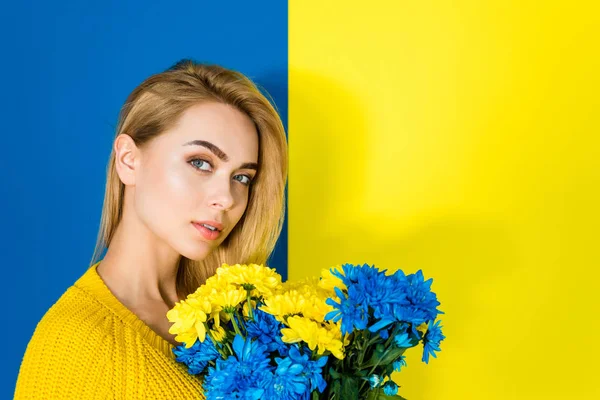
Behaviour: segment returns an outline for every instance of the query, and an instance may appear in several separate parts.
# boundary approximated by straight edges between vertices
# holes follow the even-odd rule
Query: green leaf
[[[332,378],[337,380],[338,379],[340,378],[341,374],[336,371],[333,367],[330,367],[329,369],[329,373]]]
[[[371,390],[368,392],[366,400],[408,400],[398,395],[393,395],[389,396],[385,394],[382,390],[378,388],[379,389],[373,390]]]
[[[381,365],[386,365],[391,363],[399,358],[406,350],[406,348],[393,348],[381,359],[380,364]]]
[[[354,375],[360,378],[362,377],[366,377],[368,375],[368,371],[364,369],[353,372],[355,373],[354,374]]]
[[[353,377],[345,376],[342,380],[342,384],[341,399],[348,400],[359,400],[358,393],[359,393],[358,380]]]
[[[398,400],[408,400],[398,395],[394,395],[390,396],[383,394],[385,393],[380,393],[377,398],[377,400],[389,400],[393,399]]]
[[[391,348],[387,349],[387,351],[380,351],[380,349],[376,349],[372,356],[368,361],[368,362],[360,366],[362,369],[371,367],[375,365],[384,366],[391,363],[399,358],[406,350],[406,348],[399,348],[394,346]]]
[[[340,397],[341,388],[341,384],[340,380],[337,380],[337,379],[333,381],[330,392],[331,395],[335,395],[335,396],[338,400]]]
[[[361,369],[363,369],[376,364],[383,354],[385,350],[385,346],[380,343],[376,345],[374,350],[370,359],[358,367]]]

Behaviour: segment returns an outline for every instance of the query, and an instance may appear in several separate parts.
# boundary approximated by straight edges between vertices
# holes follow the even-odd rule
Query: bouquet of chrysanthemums
[[[432,279],[425,281],[422,272],[406,275],[400,270],[389,275],[373,266],[346,264],[323,270],[320,277],[282,283],[281,277],[274,269],[259,265],[223,265],[196,291],[175,305],[166,315],[172,324],[170,331],[182,345],[173,348],[177,360],[187,365],[190,374],[200,375],[206,399],[252,399],[256,400],[319,399],[404,399],[397,394],[398,385],[391,380],[391,374],[406,365],[404,351],[423,343],[423,362],[428,363],[431,354],[434,358],[444,337],[437,315],[444,313],[437,309],[439,302],[430,288]]]

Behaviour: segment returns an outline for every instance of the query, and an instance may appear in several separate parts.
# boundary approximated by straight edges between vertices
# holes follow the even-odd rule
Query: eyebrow
[[[229,158],[226,153],[222,151],[219,147],[210,142],[202,140],[193,140],[182,145],[187,146],[192,145],[205,147],[218,157],[221,160],[225,162],[229,161]],[[249,169],[258,170],[258,163],[245,163],[241,165],[240,169]]]

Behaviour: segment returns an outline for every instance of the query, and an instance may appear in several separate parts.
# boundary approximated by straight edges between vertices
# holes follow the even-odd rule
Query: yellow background
[[[321,268],[344,262],[367,263],[391,270],[399,268],[410,274],[421,268],[441,302],[445,339],[438,357],[426,365],[420,361],[422,347],[407,352],[408,368],[393,377],[401,385],[400,394],[410,399],[600,399],[599,305],[600,145],[599,135],[600,91],[600,11],[593,2],[525,1],[365,1],[289,0],[289,123],[290,165],[289,230],[289,279],[318,274]]]

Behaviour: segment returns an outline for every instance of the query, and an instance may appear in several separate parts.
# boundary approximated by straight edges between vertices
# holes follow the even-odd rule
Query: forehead
[[[244,159],[241,161],[256,161],[258,154],[258,135],[253,121],[244,113],[230,105],[214,102],[207,102],[194,105],[185,110],[176,122],[173,127],[159,137],[162,142],[171,146],[180,146],[183,151],[194,150],[198,146],[182,146],[186,143],[195,140],[202,140],[210,142],[218,147],[228,155],[230,159]]]

